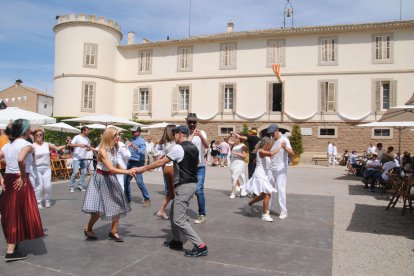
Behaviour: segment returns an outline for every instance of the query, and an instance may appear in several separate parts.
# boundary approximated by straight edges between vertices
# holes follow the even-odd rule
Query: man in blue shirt
[[[127,145],[131,153],[131,157],[127,165],[127,170],[135,167],[140,167],[145,165],[146,142],[141,136],[141,128],[138,126],[134,126],[131,130],[133,137]],[[142,174],[136,174],[135,177],[136,182],[142,193],[144,200],[143,206],[147,207],[151,205],[150,196],[147,188],[143,180]],[[126,197],[129,203],[131,201],[131,197],[130,182],[132,177],[128,175],[125,175],[124,181],[124,188]]]

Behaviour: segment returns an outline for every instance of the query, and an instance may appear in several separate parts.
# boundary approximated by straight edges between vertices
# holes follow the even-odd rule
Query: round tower
[[[116,63],[118,51],[116,46],[119,46],[122,39],[121,27],[115,22],[102,17],[97,17],[94,15],[74,14],[55,17],[57,21],[53,29],[55,33],[55,60],[54,83],[55,88],[54,111],[54,116],[80,116],[95,113],[112,113],[112,105],[115,83]]]

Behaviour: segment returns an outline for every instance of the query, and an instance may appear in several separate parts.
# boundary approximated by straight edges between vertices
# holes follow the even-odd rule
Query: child
[[[251,200],[248,204],[248,206],[252,206],[255,203],[263,200],[263,210],[261,219],[268,222],[272,222],[274,220],[270,217],[270,213],[268,207],[272,192],[277,192],[277,190],[269,183],[267,173],[267,163],[269,159],[268,157],[272,157],[277,154],[280,150],[282,148],[283,144],[272,152],[270,150],[273,144],[273,139],[264,136],[256,146],[253,153],[256,153],[256,168],[252,177],[245,185],[246,192],[255,194],[255,198]]]

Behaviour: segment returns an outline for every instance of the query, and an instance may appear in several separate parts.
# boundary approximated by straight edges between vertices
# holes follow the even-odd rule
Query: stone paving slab
[[[80,192],[68,193],[67,183],[53,184],[54,204],[50,209],[40,210],[46,235],[43,239],[23,242],[20,247],[21,251],[29,254],[29,258],[23,261],[12,263],[0,262],[0,275],[195,275],[332,275],[334,198],[330,196],[294,194],[289,195],[289,219],[281,221],[274,215],[275,222],[269,223],[260,220],[261,205],[254,206],[254,211],[251,216],[242,205],[248,202],[247,198],[228,199],[228,191],[213,189],[206,189],[208,219],[206,223],[193,226],[209,247],[208,257],[192,258],[185,258],[182,252],[173,251],[162,246],[162,242],[170,235],[170,222],[154,217],[163,196],[160,185],[151,180],[162,176],[153,172],[154,177],[147,181],[153,204],[147,208],[141,207],[142,198],[136,185],[132,183],[133,199],[132,210],[126,218],[121,219],[120,232],[124,239],[125,243],[116,243],[107,239],[110,221],[98,221],[95,228],[99,241],[86,241],[83,235],[83,229],[89,217],[80,211],[84,194]],[[192,219],[196,217],[197,204],[195,197],[191,202],[188,214]],[[0,243],[5,252],[5,239],[1,234]],[[189,242],[183,246],[188,250],[192,247]]]

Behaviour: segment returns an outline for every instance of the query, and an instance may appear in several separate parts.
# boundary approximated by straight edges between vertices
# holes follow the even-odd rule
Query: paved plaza
[[[156,219],[155,214],[162,198],[161,172],[145,173],[144,178],[151,192],[152,206],[145,208],[141,206],[142,196],[134,183],[132,210],[121,222],[120,233],[126,242],[116,243],[107,239],[111,222],[100,221],[94,226],[99,241],[86,241],[82,233],[89,216],[80,212],[83,199],[82,192],[68,193],[68,182],[55,183],[53,187],[55,201],[51,209],[40,210],[46,236],[42,239],[23,242],[20,246],[21,251],[29,254],[29,259],[12,263],[0,262],[0,275],[214,275],[411,275],[414,270],[414,214],[401,215],[401,203],[394,209],[385,212],[387,200],[385,195],[364,191],[358,178],[346,174],[343,167],[331,168],[320,166],[290,167],[287,188],[289,218],[281,221],[273,214],[274,223],[260,221],[261,204],[256,205],[250,215],[242,206],[248,202],[247,198],[228,199],[230,184],[230,173],[228,168],[208,168],[206,181],[207,223],[193,226],[209,247],[208,257],[185,258],[183,252],[173,251],[162,246],[163,241],[169,237],[170,229],[169,221]],[[194,197],[188,213],[193,219],[196,215],[197,205]],[[5,242],[2,234],[0,240],[1,248],[5,253]],[[184,246],[187,251],[193,246],[188,242]]]

